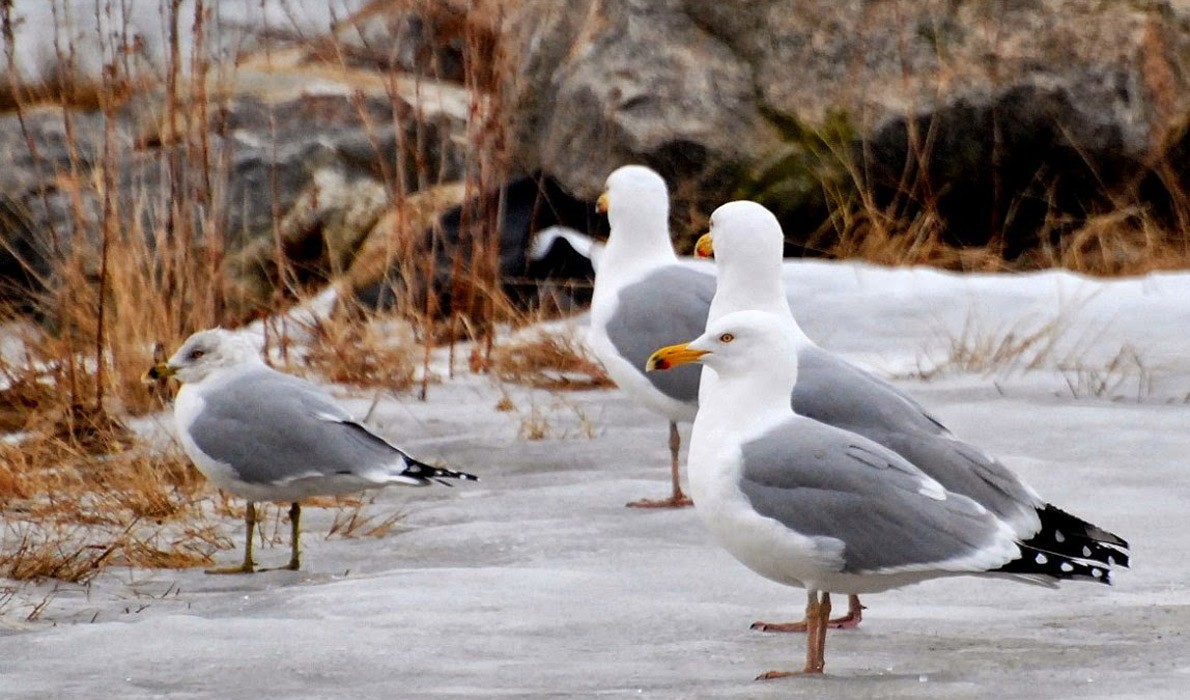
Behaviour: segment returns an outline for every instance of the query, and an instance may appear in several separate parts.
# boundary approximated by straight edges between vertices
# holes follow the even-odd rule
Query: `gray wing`
[[[862,437],[806,419],[795,418],[742,445],[743,470],[741,488],[755,510],[804,535],[837,539],[844,544],[842,572],[857,573],[940,562],[967,555],[988,545],[999,536],[996,520],[971,500],[952,494],[941,501],[922,492],[926,482],[921,472],[894,453]]]
[[[618,353],[643,373],[646,361],[655,350],[664,346],[690,341],[700,336],[705,330],[711,302],[717,283],[712,275],[675,265],[662,268],[620,291],[615,311],[607,324],[607,334]],[[683,402],[697,402],[702,366],[692,364],[663,372],[651,372],[646,375],[655,388],[670,397]]]
[[[822,422],[856,432],[872,426],[884,426],[886,430],[895,430],[920,434],[949,434],[944,425],[930,414],[914,399],[887,382],[816,346],[810,346],[798,350],[798,377],[793,396],[793,405],[795,412]]]
[[[799,377],[792,396],[792,406],[798,414],[863,436],[892,450],[939,482],[949,491],[970,497],[1017,527],[1021,534],[1041,525],[1035,510],[1042,505],[1033,492],[1002,464],[982,451],[959,440],[912,398],[892,385],[820,348],[812,347],[799,351]]]
[[[204,407],[190,427],[190,436],[204,453],[233,467],[242,481],[255,484],[267,484],[285,481],[298,475],[323,474],[361,474],[408,459],[404,453],[353,420],[347,412],[313,384],[266,368],[253,371],[218,389],[204,394]]]

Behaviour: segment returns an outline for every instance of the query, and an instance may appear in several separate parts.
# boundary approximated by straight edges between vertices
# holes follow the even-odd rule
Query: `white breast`
[[[824,571],[837,571],[841,564],[842,543],[824,538],[812,538],[798,534],[775,520],[759,515],[752,506],[738,484],[742,468],[738,443],[732,444],[717,440],[713,431],[696,431],[691,444],[689,471],[691,491],[697,511],[717,543],[750,569],[764,577],[782,584],[803,587],[806,581],[819,579]]]
[[[200,392],[193,385],[183,384],[175,400],[174,409],[175,424],[184,451],[202,474],[218,487],[238,494],[240,483],[232,467],[209,456],[201,450],[191,436],[189,430],[203,409],[205,404]]]

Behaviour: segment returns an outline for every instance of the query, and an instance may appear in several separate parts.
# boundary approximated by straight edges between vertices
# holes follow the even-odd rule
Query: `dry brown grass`
[[[60,402],[55,395],[55,381],[52,367],[40,367],[28,355],[22,363],[16,364],[0,357],[0,396],[0,432],[16,432],[28,429],[31,423],[44,419],[45,413]]]
[[[530,407],[529,413],[522,418],[518,428],[518,437],[523,440],[532,441],[541,441],[551,436],[551,424],[549,418],[540,407],[535,404]]]
[[[0,112],[9,112],[19,108],[28,108],[45,105],[82,109],[98,109],[109,96],[122,103],[137,92],[145,89],[149,83],[143,76],[137,80],[126,80],[116,84],[105,84],[100,80],[79,76],[55,76],[34,83],[20,84],[0,82]]]
[[[406,513],[400,509],[383,516],[368,512],[367,508],[374,504],[375,496],[370,495],[365,497],[348,498],[342,497],[336,499],[335,507],[337,509],[332,522],[325,536],[326,539],[347,539],[361,537],[381,538],[387,535],[405,519]]]
[[[49,231],[53,250],[61,254],[35,306],[53,329],[37,340],[39,361],[55,364],[54,377],[17,389],[28,397],[47,387],[39,402],[0,418],[2,424],[18,428],[25,413],[79,414],[80,407],[100,422],[108,412],[140,413],[155,406],[139,382],[155,342],[174,349],[191,331],[216,325],[233,326],[245,320],[243,297],[251,297],[253,317],[279,312],[311,293],[297,283],[286,258],[284,241],[273,241],[274,258],[267,263],[276,293],[269,299],[225,284],[227,243],[222,224],[228,165],[212,152],[209,135],[219,130],[213,115],[235,94],[219,83],[226,75],[202,52],[187,61],[178,51],[176,35],[167,48],[164,73],[146,71],[137,37],[125,28],[105,38],[105,54],[112,58],[101,80],[80,78],[69,36],[60,36],[51,78],[36,85],[18,85],[14,53],[6,53],[12,109],[20,115],[45,100],[58,105],[96,109],[104,115],[106,130],[100,154],[75,153],[70,170],[56,174],[60,190],[71,192],[71,248],[60,244],[63,232]],[[489,190],[503,180],[507,169],[501,96],[509,63],[491,33],[504,9],[498,2],[441,6],[423,0],[372,3],[364,13],[400,13],[407,9],[431,12],[451,43],[463,46],[465,84],[471,94],[467,175],[462,183],[444,183],[412,144],[398,143],[399,149],[417,153],[420,160],[378,164],[393,204],[359,255],[362,262],[351,274],[372,273],[401,262],[405,279],[432,279],[436,262],[419,237],[441,209]],[[478,338],[489,352],[496,322],[509,316],[497,276],[495,203],[464,212],[465,238],[457,248],[450,282],[455,302],[451,318],[439,320],[439,303],[430,295],[416,305],[400,303],[397,313],[417,322],[420,337],[427,340],[421,360],[425,370],[434,341]],[[362,329],[320,327],[311,359],[323,376],[348,383],[406,387],[411,376],[405,352],[375,342],[377,333],[367,322]],[[131,144],[115,137],[117,110],[131,92],[155,91],[162,97],[158,134]],[[130,192],[116,185],[115,175],[133,151],[151,146],[162,164],[163,187]],[[393,124],[368,124],[377,135],[391,130],[404,135],[404,122],[424,123],[420,106],[407,104],[409,77],[392,72],[386,88],[392,104]],[[338,44],[292,38],[289,45],[306,51],[319,70],[360,73]],[[163,19],[175,31],[194,31],[193,44],[200,46],[204,27],[183,10],[162,0]],[[2,29],[11,34],[14,19],[6,8]],[[72,150],[78,146],[68,124],[66,142]],[[112,12],[111,7],[97,6],[96,13]]]
[[[1144,210],[1129,206],[1113,212],[1092,217],[1076,230],[1062,238],[1056,247],[1048,246],[1037,249],[1036,260],[1029,263],[1042,267],[1058,267],[1088,274],[1103,276],[1117,276],[1138,275],[1161,270],[1185,269],[1190,266],[1190,240],[1157,221]]]
[[[341,313],[312,324],[303,365],[298,371],[312,372],[323,378],[334,382],[362,387],[381,387],[393,391],[407,391],[413,387],[418,376],[420,355],[408,322],[398,315],[370,312],[362,309],[350,314]]]
[[[868,210],[840,210],[837,214],[839,232],[837,241],[823,246],[829,256],[840,259],[858,259],[890,266],[923,265],[965,272],[1000,272],[1059,268],[1090,275],[1108,277],[1140,275],[1155,271],[1190,268],[1190,240],[1171,230],[1142,209],[1125,207],[1116,211],[1091,217],[1075,229],[1062,235],[1055,244],[1047,243],[1037,246],[1015,260],[1006,260],[1001,245],[994,243],[986,246],[962,247],[946,242],[942,224],[934,214],[926,212],[907,220]]]
[[[526,398],[528,409],[522,411],[506,394],[501,400],[499,410],[519,413],[518,438],[532,442],[545,440],[592,439],[598,436],[600,432],[596,422],[578,405],[567,400],[563,394],[551,392],[542,403],[542,397],[530,394]]]
[[[86,582],[107,566],[125,566],[182,568],[210,564],[213,551],[228,546],[216,521],[209,519],[201,505],[209,486],[178,451],[151,454],[138,450],[121,451],[113,445],[102,459],[73,443],[54,437],[39,436],[16,444],[0,444],[0,515],[5,527],[0,539],[0,576],[17,580],[51,578],[73,582]]]
[[[244,502],[214,490],[176,446],[165,451],[110,451],[102,458],[58,439],[34,438],[15,444],[0,444],[0,573],[0,577],[21,581],[48,579],[84,584],[108,566],[151,568],[185,568],[211,565],[216,551],[236,548],[242,536],[234,534],[243,520]],[[335,510],[327,538],[383,537],[400,524],[406,514],[399,510],[385,514],[371,512],[374,496],[311,499],[306,506]],[[287,545],[288,527],[286,508],[260,503],[260,542]]]
[[[1063,346],[1067,345],[1070,325],[1067,320],[1072,317],[1068,314],[1043,321],[1031,322],[1022,319],[990,326],[969,315],[959,333],[950,335],[947,356],[919,374],[921,378],[928,379],[941,374],[956,372],[987,375],[999,372],[1012,372],[1032,370],[1057,362]]]
[[[23,334],[25,353],[19,364],[0,357],[0,406],[0,426],[11,431],[27,431],[78,449],[100,453],[128,447],[132,441],[131,435],[120,420],[101,408],[97,402],[91,366],[85,359],[74,356],[63,357],[70,349],[70,341],[34,333]]]
[[[1145,402],[1153,396],[1157,377],[1137,349],[1126,342],[1107,362],[1091,363],[1079,358],[1070,358],[1060,363],[1058,368],[1073,398],[1104,398],[1118,401]],[[1183,403],[1190,401],[1190,394],[1182,398]]]
[[[948,341],[944,357],[922,361],[920,370],[911,375],[926,380],[953,373],[977,374],[992,378],[998,389],[1002,380],[1037,370],[1044,370],[1059,375],[1073,399],[1089,398],[1142,403],[1154,396],[1160,372],[1151,367],[1139,350],[1129,343],[1123,343],[1111,355],[1091,351],[1094,346],[1102,347],[1104,339],[1093,335],[1075,335],[1077,310],[1081,303],[1077,303],[1049,319],[1021,318],[1006,322],[988,323],[970,315],[957,333],[944,332]],[[1190,402],[1189,395],[1182,398],[1182,402]]]
[[[529,338],[494,346],[485,363],[477,351],[472,357],[472,369],[484,369],[501,381],[552,390],[575,390],[609,388],[615,386],[599,362],[591,356],[572,332],[554,333],[541,331]]]
[[[845,206],[835,212],[837,239],[823,247],[829,257],[840,259],[857,259],[888,266],[925,265],[954,270],[986,272],[1002,271],[1010,269],[997,246],[965,248],[948,244],[945,240],[943,226],[936,215],[927,212],[909,220],[888,215],[878,210],[869,202],[866,208],[855,210]]]

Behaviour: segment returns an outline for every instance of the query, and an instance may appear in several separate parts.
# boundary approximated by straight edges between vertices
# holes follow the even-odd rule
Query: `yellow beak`
[[[596,202],[596,212],[602,214],[607,214],[609,207],[609,195],[605,190],[598,198]]]
[[[695,255],[700,258],[709,258],[713,257],[714,251],[712,234],[708,232],[697,239],[695,247]]]
[[[161,380],[170,378],[175,374],[176,370],[163,361],[155,364],[143,374],[141,378],[143,383],[148,384],[154,384]]]
[[[684,343],[660,348],[651,355],[646,362],[646,371],[661,370],[667,370],[678,366],[695,362],[709,352],[704,350],[691,349]]]

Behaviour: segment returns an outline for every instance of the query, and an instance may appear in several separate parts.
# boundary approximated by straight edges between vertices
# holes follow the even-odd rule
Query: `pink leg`
[[[755,680],[770,680],[793,676],[822,674],[824,667],[825,640],[831,607],[829,593],[823,592],[820,599],[817,591],[809,591],[806,612],[806,622],[808,629],[806,661],[805,667],[800,671],[769,671],[758,676]]]
[[[642,499],[628,503],[625,507],[644,508],[680,508],[692,506],[694,502],[683,493],[680,484],[680,464],[679,460],[680,436],[676,423],[670,421],[670,438],[672,493],[671,497],[664,499]]]
[[[841,617],[829,620],[826,625],[831,629],[853,629],[859,626],[862,619],[862,610],[866,608],[860,602],[858,595],[849,595],[849,606],[847,614]],[[751,629],[764,632],[785,633],[803,633],[807,631],[807,622],[775,623],[758,621],[751,624]]]

